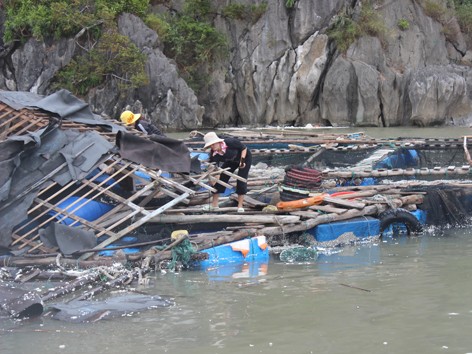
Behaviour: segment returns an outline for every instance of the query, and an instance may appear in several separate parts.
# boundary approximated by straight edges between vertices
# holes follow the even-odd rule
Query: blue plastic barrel
[[[97,219],[115,207],[112,205],[103,203],[85,198],[82,199],[73,205],[71,207],[71,204],[77,201],[80,198],[76,196],[72,196],[57,205],[58,208],[63,209],[68,213],[89,221],[93,221]],[[72,224],[74,220],[68,217],[63,220],[59,221],[63,224],[68,225]],[[58,213],[53,214],[56,218],[58,220],[62,219],[65,215]],[[80,225],[80,222],[73,225],[76,226]]]
[[[119,240],[105,247],[106,248],[112,248],[118,246],[129,244],[137,243],[138,242],[138,238],[134,236],[124,236]],[[122,251],[126,254],[130,254],[137,253],[141,251],[141,249],[136,247],[130,247],[128,248],[123,248]],[[105,250],[99,252],[100,257],[101,256],[113,256],[116,252],[116,250]],[[99,237],[99,242],[102,242],[107,238],[105,237],[100,241]]]
[[[112,190],[117,191],[122,191],[122,189],[115,179],[114,178],[110,178],[110,174],[103,173],[98,177],[95,178],[96,175],[102,172],[100,169],[97,168],[93,170],[86,176],[86,179],[93,180],[94,183],[99,184],[105,181],[104,185],[109,186],[113,185]]]

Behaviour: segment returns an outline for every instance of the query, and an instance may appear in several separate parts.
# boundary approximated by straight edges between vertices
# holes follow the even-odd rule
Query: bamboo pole
[[[313,145],[332,144],[355,145],[369,145],[373,146],[382,145],[398,147],[423,148],[436,148],[440,149],[449,146],[455,146],[460,147],[463,142],[459,139],[411,139],[407,140],[403,139],[387,139],[373,138],[353,139],[342,137],[332,137],[320,138],[281,138],[279,137],[267,139],[252,140],[246,139],[240,139],[242,143],[255,145],[258,144],[286,143],[300,144],[300,143]],[[185,144],[191,146],[202,146],[204,142],[198,141],[186,141]]]
[[[55,288],[51,290],[40,298],[45,302],[67,294],[71,293],[84,286],[94,282],[99,278],[100,274],[97,272],[92,272],[78,278],[71,282],[67,283],[63,286],[59,288]]]
[[[250,229],[245,229],[234,232],[230,235],[223,231],[220,235],[216,235],[219,233],[214,233],[212,237],[201,236],[203,238],[198,238],[192,237],[191,239],[192,243],[197,243],[199,251],[205,250],[219,245],[225,244],[236,241],[246,238],[255,236],[257,234],[263,234],[256,229],[248,228]],[[164,260],[168,260],[172,258],[171,251],[166,251],[159,253],[158,257],[153,258],[155,262],[159,262]]]
[[[28,257],[13,256],[2,259],[3,266],[25,267],[32,266],[47,266],[56,265],[56,257],[45,257],[41,258],[35,257]],[[97,260],[92,260],[86,261],[69,258],[60,258],[61,265],[66,266],[70,266],[82,268],[90,268],[102,266],[111,266],[119,261],[115,259],[104,258]]]
[[[459,167],[455,166],[444,167],[424,168],[416,169],[412,168],[402,169],[398,168],[394,169],[381,169],[373,170],[369,169],[359,170],[354,169],[344,170],[326,170],[322,171],[324,177],[327,178],[350,178],[348,179],[359,177],[365,178],[366,177],[387,177],[410,176],[438,176],[465,175],[472,174],[472,168],[468,165],[464,165]]]
[[[470,166],[471,164],[472,166],[472,159],[467,147],[467,143],[469,136],[464,136],[463,141],[463,147],[465,155],[466,160]]]
[[[284,224],[293,223],[299,221],[299,217],[288,215],[273,215],[269,214],[261,215],[221,215],[215,214],[193,215],[182,215],[162,214],[153,217],[149,219],[148,223],[177,224],[208,223],[219,223],[223,222],[228,223],[251,223],[274,224]]]
[[[342,214],[337,214],[335,213],[320,215],[315,218],[309,219],[299,223],[295,224],[276,226],[267,227],[260,230],[260,233],[268,237],[295,232],[302,232],[321,224],[337,221],[346,220],[365,215],[375,215],[387,209],[385,205],[375,204],[377,205],[367,206],[361,210],[349,210]]]

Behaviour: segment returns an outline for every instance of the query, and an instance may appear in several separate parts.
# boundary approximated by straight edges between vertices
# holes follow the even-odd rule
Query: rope
[[[103,275],[109,279],[116,279],[116,276],[111,275],[105,267],[99,267],[98,270],[99,274],[102,275]],[[103,277],[101,280],[105,280]]]
[[[128,270],[126,271],[128,278],[126,281],[123,281],[123,285],[128,285],[133,281],[134,277],[134,275],[132,271]]]

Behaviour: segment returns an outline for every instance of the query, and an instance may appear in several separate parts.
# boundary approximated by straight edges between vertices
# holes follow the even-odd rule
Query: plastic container
[[[220,266],[212,267],[205,270],[209,280],[214,281],[233,281],[236,279],[247,279],[256,278],[262,276],[267,275],[269,261],[269,257],[259,260],[253,260],[246,262],[231,263]]]
[[[120,246],[128,244],[133,244],[138,242],[138,238],[134,236],[124,236],[119,240],[105,247],[106,248],[110,248],[118,246]],[[137,253],[141,251],[140,248],[134,247],[129,247],[127,248],[123,248],[122,251],[126,254],[130,254]],[[116,252],[118,250],[105,250],[98,253],[101,256],[113,256]]]
[[[313,235],[317,241],[322,242],[335,240],[340,236],[346,233],[351,233],[360,239],[364,239],[370,237],[378,236],[380,232],[380,220],[367,216],[365,217],[360,217],[347,220],[318,225],[313,228],[308,230],[307,232]]]
[[[89,221],[94,221],[114,208],[114,206],[109,204],[102,203],[94,200],[90,200],[86,198],[82,198],[80,201],[76,201],[80,198],[76,196],[72,196],[60,203],[56,206],[61,209],[68,213]],[[75,221],[71,218],[67,217],[63,220],[64,215],[60,213],[56,213],[52,212],[52,213],[59,222],[63,224],[68,225],[72,224]],[[80,225],[80,222],[78,222],[73,225],[76,226]]]
[[[217,266],[233,263],[244,262],[268,259],[269,255],[267,241],[264,235],[241,240],[203,250],[200,252],[205,252],[209,254],[209,258],[206,260],[196,262],[192,265],[195,268],[205,269],[214,266],[219,265]]]

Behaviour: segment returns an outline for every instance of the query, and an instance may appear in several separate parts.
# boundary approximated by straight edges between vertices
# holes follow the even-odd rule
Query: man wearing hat
[[[252,156],[250,150],[236,138],[230,138],[222,139],[217,136],[215,132],[210,132],[204,135],[204,149],[211,148],[210,155],[210,162],[222,163],[221,169],[229,168],[229,171],[233,173],[238,168],[238,176],[239,176],[247,180],[252,161]],[[236,192],[238,196],[238,212],[244,212],[243,204],[244,196],[247,192],[247,183],[237,180]],[[212,196],[211,205],[205,205],[204,210],[214,210],[218,209],[219,194],[224,192],[226,187],[218,183],[214,185],[216,191]],[[220,181],[227,183],[230,177],[229,175],[222,173],[219,177]]]
[[[162,131],[150,122],[144,119],[140,113],[135,114],[127,109],[121,114],[120,118],[123,123],[127,125],[133,125],[137,129],[148,135],[154,135],[165,136],[165,134],[161,132]]]

